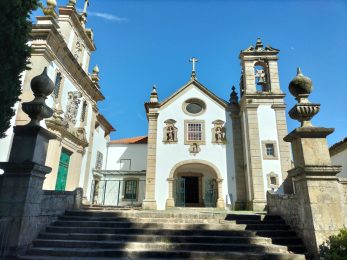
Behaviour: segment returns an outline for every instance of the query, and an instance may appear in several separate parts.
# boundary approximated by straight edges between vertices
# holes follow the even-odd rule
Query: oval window
[[[202,105],[201,105],[197,103],[190,103],[186,106],[186,110],[190,113],[195,114],[200,113],[203,109]]]

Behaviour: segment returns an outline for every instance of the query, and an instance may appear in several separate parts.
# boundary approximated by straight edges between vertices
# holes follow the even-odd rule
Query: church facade
[[[290,146],[282,140],[287,133],[284,94],[280,87],[278,71],[278,50],[268,46],[264,47],[259,38],[256,44],[240,52],[241,67],[240,99],[233,86],[229,101],[225,101],[214,94],[196,78],[194,63],[197,59],[193,59],[193,69],[191,78],[187,83],[165,100],[159,101],[157,91],[154,86],[149,101],[145,105],[148,122],[148,134],[147,149],[138,154],[135,144],[127,139],[111,141],[108,146],[108,161],[117,162],[133,161],[136,167],[128,171],[138,171],[146,169],[145,197],[141,204],[144,209],[162,209],[176,207],[206,207],[263,210],[266,203],[266,190],[286,189],[283,183],[291,164]],[[115,143],[122,144],[122,148],[132,152],[119,152],[119,148]],[[138,159],[147,157],[147,161],[137,164]],[[107,164],[107,170],[113,169],[114,165]],[[134,172],[134,180],[139,179]],[[125,182],[123,192],[127,190]]]

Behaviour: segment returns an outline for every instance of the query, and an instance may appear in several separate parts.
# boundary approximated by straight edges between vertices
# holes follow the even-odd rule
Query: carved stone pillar
[[[173,208],[175,206],[175,202],[173,196],[173,192],[174,192],[173,188],[174,182],[174,178],[168,178],[167,181],[168,181],[169,191],[168,197],[166,201],[166,206],[167,210],[169,208]]]
[[[217,205],[216,206],[217,208],[221,208],[224,209],[225,207],[225,203],[223,197],[222,187],[223,179],[217,179],[218,193]]]
[[[37,226],[41,212],[42,188],[43,183],[46,174],[50,172],[51,168],[44,165],[47,153],[47,148],[49,140],[55,138],[55,135],[40,126],[40,121],[44,118],[52,117],[53,111],[45,103],[46,97],[53,91],[54,85],[47,75],[46,67],[42,74],[33,78],[31,82],[31,88],[34,93],[35,98],[32,102],[22,103],[23,111],[28,114],[31,120],[29,124],[21,126],[14,126],[14,138],[8,163],[0,163],[0,168],[4,169],[4,174],[0,176],[0,218],[10,218],[8,243],[10,255],[14,256],[21,253],[26,250],[38,233]]]

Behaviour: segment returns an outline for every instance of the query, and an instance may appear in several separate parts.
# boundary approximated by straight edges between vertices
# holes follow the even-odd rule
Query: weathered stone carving
[[[226,142],[226,137],[225,132],[224,121],[220,120],[216,120],[212,122],[214,125],[214,127],[212,129],[212,143],[223,144]]]
[[[172,119],[169,119],[164,122],[166,125],[163,130],[163,142],[166,143],[177,143],[177,133],[178,129],[175,126],[176,121]]]
[[[75,46],[75,49],[74,56],[76,60],[78,60],[80,55],[82,51],[82,48],[80,43],[78,39]]]
[[[78,111],[79,105],[81,101],[79,98],[83,97],[82,96],[80,92],[76,91],[72,92],[73,91],[69,92],[68,93],[68,101],[64,118],[66,122],[71,122],[69,123],[75,124]]]
[[[192,143],[189,148],[189,152],[193,155],[195,155],[201,151],[201,149],[197,143]]]

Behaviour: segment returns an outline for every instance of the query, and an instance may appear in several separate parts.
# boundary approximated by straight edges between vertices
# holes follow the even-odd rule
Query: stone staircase
[[[164,259],[168,258],[175,259],[305,259],[306,250],[302,242],[290,228],[279,216],[250,214],[234,214],[195,211],[142,211],[130,210],[126,211],[116,210],[84,210],[82,211],[68,211],[39,235],[25,255],[18,259],[107,259]]]

